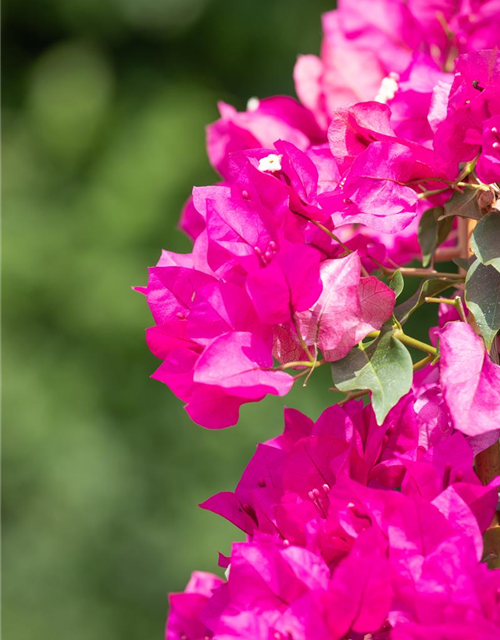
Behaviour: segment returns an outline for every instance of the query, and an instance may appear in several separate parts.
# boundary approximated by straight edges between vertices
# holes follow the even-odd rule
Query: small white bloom
[[[374,100],[384,104],[393,99],[398,89],[399,74],[392,72],[387,77],[383,78],[379,91]]]
[[[255,111],[258,109],[260,105],[260,101],[258,97],[252,97],[248,100],[247,105],[247,111]]]
[[[275,154],[271,154],[259,160],[258,170],[263,171],[267,171],[272,172],[280,171],[282,167],[281,166],[282,155]]]

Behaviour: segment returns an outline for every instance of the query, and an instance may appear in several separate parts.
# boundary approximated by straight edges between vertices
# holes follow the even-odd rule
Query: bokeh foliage
[[[180,210],[193,185],[207,184],[215,180],[204,152],[204,125],[217,117],[216,101],[222,98],[243,109],[248,97],[293,92],[292,70],[297,52],[318,52],[321,34],[319,14],[333,6],[327,1],[275,0],[4,0],[3,153],[3,298],[4,426],[3,629],[5,640],[110,640],[162,638],[168,590],[182,589],[192,569],[216,570],[217,550],[228,552],[236,530],[219,518],[198,509],[196,504],[215,492],[232,488],[258,441],[273,436],[281,428],[283,401],[271,398],[258,405],[244,407],[238,428],[212,434],[191,423],[167,388],[148,378],[157,364],[145,346],[143,328],[151,322],[144,299],[129,286],[146,282],[146,267],[155,263],[163,246],[178,251],[189,251],[189,242],[175,229]],[[316,416],[331,402],[328,372],[319,371],[306,392],[298,387],[285,401]]]

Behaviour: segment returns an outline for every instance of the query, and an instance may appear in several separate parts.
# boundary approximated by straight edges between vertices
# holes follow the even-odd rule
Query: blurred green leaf
[[[70,41],[55,45],[43,54],[37,61],[32,71],[29,99],[31,120],[36,134],[48,153],[61,160],[74,162],[91,149],[97,140],[97,136],[102,133],[112,98],[114,80],[112,71],[105,55],[94,46],[76,41]]]
[[[129,0],[5,0],[2,6],[4,57],[10,61],[3,73],[3,363],[5,373],[3,387],[3,635],[10,639],[38,637],[54,640],[114,640],[162,637],[167,613],[167,592],[182,589],[194,568],[218,572],[217,551],[228,553],[239,532],[219,517],[200,510],[197,504],[216,492],[234,487],[256,444],[281,431],[285,401],[315,417],[333,401],[328,371],[317,370],[317,382],[305,391],[297,386],[286,399],[271,399],[242,409],[239,428],[218,433],[208,432],[191,423],[181,404],[166,387],[148,379],[159,363],[144,345],[144,328],[153,322],[143,298],[129,287],[146,282],[147,267],[156,263],[162,248],[187,253],[192,245],[176,228],[180,211],[193,186],[218,181],[206,157],[204,127],[218,117],[216,100],[223,99],[242,109],[249,96],[293,92],[292,68],[298,51],[318,52],[320,44],[320,13],[333,5],[325,0],[305,6],[298,0],[223,2],[219,0],[160,0],[134,4]]]

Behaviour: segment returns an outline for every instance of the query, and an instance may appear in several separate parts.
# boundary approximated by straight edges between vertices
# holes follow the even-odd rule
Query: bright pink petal
[[[476,436],[498,429],[498,421],[500,414],[500,367],[490,360],[483,343],[468,324],[461,322],[454,322],[446,325],[441,332],[440,349],[441,356],[440,367],[440,376],[443,394],[452,418],[454,427],[466,435]]]
[[[293,383],[292,377],[284,372],[269,370],[273,363],[270,349],[264,340],[255,335],[245,332],[234,332],[215,339],[204,352],[197,364],[194,376],[194,381],[199,384],[208,385],[224,390],[228,394],[251,400],[260,399],[269,392],[275,395],[285,395],[290,389]]]
[[[392,594],[390,582],[389,565],[383,549],[378,546],[376,540],[369,530],[358,537],[350,553],[338,566],[334,572],[328,589],[327,600],[327,608],[328,624],[334,638],[342,638],[350,629],[360,633],[365,633],[379,629],[385,621],[389,611]]]
[[[307,344],[319,347],[327,360],[332,361],[344,357],[352,347],[373,330],[379,329],[392,312],[394,294],[382,283],[371,278],[361,280],[360,276],[361,270],[360,259],[356,252],[344,258],[324,261],[321,266],[321,278],[323,282],[323,291],[317,302],[307,311],[297,314],[299,329]]]

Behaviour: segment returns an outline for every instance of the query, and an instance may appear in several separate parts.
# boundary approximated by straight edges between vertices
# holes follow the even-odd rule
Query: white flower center
[[[247,111],[255,111],[259,108],[260,104],[260,99],[256,97],[252,97],[248,100],[247,105]]]
[[[393,99],[398,89],[399,74],[392,72],[386,77],[382,79],[381,85],[377,94],[374,100],[384,104]]]
[[[275,154],[271,154],[259,160],[258,169],[263,172],[265,171],[274,172],[280,171],[282,169],[281,165],[282,155]]]

